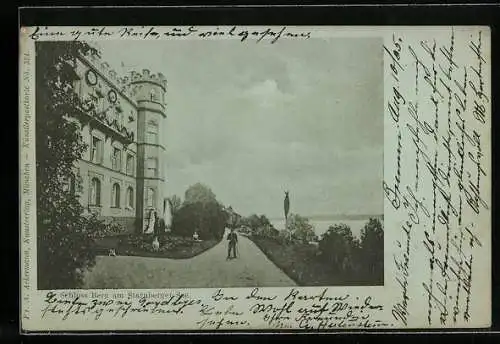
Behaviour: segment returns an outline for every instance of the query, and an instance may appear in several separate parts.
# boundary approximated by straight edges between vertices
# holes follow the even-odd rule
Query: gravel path
[[[163,258],[157,258],[126,256],[109,257],[105,256],[99,256],[95,267],[86,274],[84,288],[93,288],[104,289],[113,288],[128,289],[138,288],[143,289],[166,288],[203,288],[226,287],[269,287],[292,286],[296,285],[290,278],[270,261],[251,240],[239,234],[238,258],[226,261],[227,249],[227,241],[223,240],[218,244],[204,253],[190,259],[178,260]]]

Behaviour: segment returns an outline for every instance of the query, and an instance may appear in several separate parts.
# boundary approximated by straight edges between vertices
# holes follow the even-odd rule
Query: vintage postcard
[[[23,332],[151,330],[175,331],[336,330],[458,328],[487,328],[491,322],[491,48],[489,27],[396,27],[216,26],[44,27],[20,27],[20,182],[21,324]]]

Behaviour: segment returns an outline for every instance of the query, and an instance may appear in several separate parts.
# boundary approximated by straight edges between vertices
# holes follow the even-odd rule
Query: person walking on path
[[[236,258],[236,247],[238,240],[237,235],[234,231],[234,228],[231,228],[230,232],[227,237],[228,242],[229,240],[228,246],[228,250],[227,259]],[[231,252],[233,253],[233,257],[231,257]]]

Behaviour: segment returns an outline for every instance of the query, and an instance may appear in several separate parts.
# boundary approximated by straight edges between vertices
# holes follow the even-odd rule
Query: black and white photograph
[[[166,40],[36,41],[36,193],[37,289],[135,289],[245,287],[384,286],[384,209],[383,180],[384,150],[384,51],[381,37],[322,37],[309,39],[306,46],[297,40],[282,40],[272,44],[236,44],[228,40]]]

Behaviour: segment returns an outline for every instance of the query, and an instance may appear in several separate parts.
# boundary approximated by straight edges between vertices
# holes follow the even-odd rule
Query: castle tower
[[[138,221],[138,232],[148,232],[148,227],[153,211],[157,212],[159,218],[163,218],[163,207],[165,175],[163,160],[165,151],[162,141],[162,123],[166,119],[165,98],[167,82],[164,76],[160,73],[156,75],[145,69],[142,73],[132,72],[130,82],[132,93],[137,103],[138,114],[137,119],[137,181],[136,204],[136,217]]]

